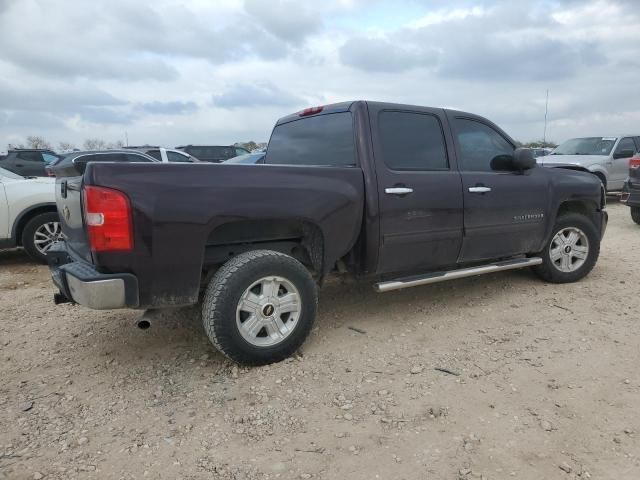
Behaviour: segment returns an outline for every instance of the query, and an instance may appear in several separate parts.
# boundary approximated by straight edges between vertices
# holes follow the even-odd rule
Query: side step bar
[[[528,267],[541,264],[543,259],[537,257],[526,258],[497,262],[491,264],[461,269],[449,271],[431,273],[423,275],[417,275],[394,280],[376,283],[373,288],[378,292],[384,292],[416,286],[435,283],[496,272]]]

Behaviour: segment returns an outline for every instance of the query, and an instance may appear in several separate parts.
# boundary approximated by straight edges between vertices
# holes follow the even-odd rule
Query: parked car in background
[[[194,163],[200,161],[200,160],[182,150],[151,146],[141,146],[139,147],[125,147],[128,149],[139,151],[144,153],[164,163],[175,162],[188,162]]]
[[[107,162],[160,163],[159,161],[147,154],[133,150],[121,149],[123,150],[85,151],[72,152],[63,157],[56,162],[48,166],[49,175],[55,176],[55,171],[62,171],[69,169],[78,172],[83,172],[88,162]]]
[[[553,149],[549,148],[530,148],[531,152],[532,150],[532,155],[536,158],[544,156],[551,154],[551,153]]]
[[[46,167],[60,159],[62,157],[49,149],[10,149],[5,156],[0,156],[0,167],[24,177],[41,176],[47,176],[47,172]]]
[[[237,156],[251,153],[247,149],[235,146],[217,146],[195,145],[185,145],[176,147],[179,150],[181,150],[193,156],[199,160],[202,161],[214,163],[219,163]]]
[[[622,189],[628,172],[629,159],[640,150],[640,135],[620,135],[607,137],[588,137],[571,139],[556,147],[550,155],[537,158],[538,163],[546,167],[559,167],[590,172],[594,174],[601,180],[607,191],[618,191]]]
[[[0,167],[0,248],[23,247],[29,256],[41,263],[46,263],[46,253],[49,247],[60,238],[61,230],[55,200],[55,179],[46,177],[26,178]]]
[[[252,153],[241,155],[225,161],[222,163],[233,164],[264,164],[264,160],[265,158],[266,152],[262,151],[260,152]]]
[[[636,224],[640,224],[640,153],[638,153],[629,160],[629,164],[628,177],[625,183],[621,199],[621,203],[626,204],[630,209],[632,219]]]
[[[545,281],[557,283],[576,282],[588,274],[596,263],[607,222],[606,199],[602,185],[592,174],[570,170],[538,168],[529,150],[516,149],[514,141],[496,125],[477,115],[445,109],[374,102],[354,101],[307,109],[276,121],[262,168],[236,164],[152,165],[90,163],[83,175],[56,169],[58,209],[70,212],[62,217],[64,238],[48,253],[53,280],[60,292],[54,298],[57,302],[72,301],[95,309],[172,307],[202,302],[202,321],[213,346],[238,363],[257,365],[279,361],[296,351],[313,328],[319,287],[329,273],[340,272],[372,283],[381,292],[498,271],[530,267]]]

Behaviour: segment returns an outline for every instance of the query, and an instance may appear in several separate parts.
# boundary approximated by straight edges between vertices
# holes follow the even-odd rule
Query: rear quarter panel
[[[361,230],[364,192],[362,171],[358,168],[220,164],[201,163],[191,164],[170,163],[164,164],[94,164],[89,165],[85,174],[85,184],[98,185],[121,190],[128,195],[132,205],[135,247],[132,253],[101,253],[94,257],[96,265],[102,272],[132,272],[139,280],[141,306],[167,306],[197,303],[202,273],[205,247],[209,234],[224,223],[249,220],[298,220],[316,224],[324,235],[324,269],[330,268],[334,262],[349,251],[356,241]]]

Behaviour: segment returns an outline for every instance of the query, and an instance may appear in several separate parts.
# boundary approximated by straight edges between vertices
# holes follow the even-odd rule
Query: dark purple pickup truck
[[[607,220],[604,192],[598,179],[589,173],[538,167],[529,150],[516,149],[514,141],[493,123],[476,115],[444,109],[361,101],[355,101],[307,109],[280,119],[273,130],[263,165],[92,163],[57,169],[57,203],[66,240],[52,248],[48,256],[53,279],[60,291],[55,297],[57,302],[72,301],[94,309],[175,307],[201,302],[204,327],[213,344],[231,359],[244,364],[262,364],[281,360],[294,352],[306,338],[315,319],[318,287],[331,272],[347,273],[372,283],[379,292],[503,270],[530,267],[547,282],[574,282],[587,275],[596,263]]]

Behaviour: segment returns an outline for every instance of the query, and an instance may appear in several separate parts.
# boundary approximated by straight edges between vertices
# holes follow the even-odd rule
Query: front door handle
[[[492,189],[490,187],[482,186],[475,186],[473,187],[469,187],[468,191],[472,193],[484,193],[491,192]]]
[[[405,195],[413,192],[413,188],[403,187],[391,187],[389,188],[385,188],[385,192],[386,194],[397,195]]]

